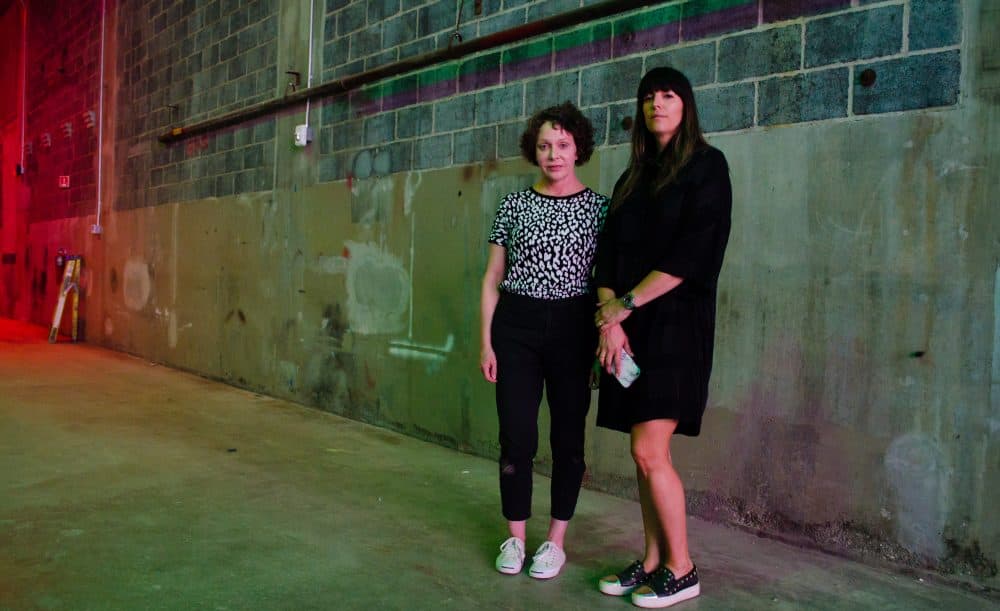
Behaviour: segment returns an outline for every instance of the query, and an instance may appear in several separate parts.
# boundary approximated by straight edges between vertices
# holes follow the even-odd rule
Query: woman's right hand
[[[492,383],[496,383],[497,379],[497,361],[495,353],[491,345],[485,345],[481,348],[480,361],[480,367],[485,379]]]
[[[620,364],[621,354],[623,350],[631,355],[633,354],[629,344],[628,338],[620,324],[615,324],[610,326],[602,328],[600,334],[599,346],[596,353],[601,365],[609,374],[614,375],[619,370]]]

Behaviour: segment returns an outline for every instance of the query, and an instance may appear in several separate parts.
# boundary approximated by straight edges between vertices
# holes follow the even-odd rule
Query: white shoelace
[[[546,541],[537,551],[533,558],[535,564],[548,568],[561,563],[562,562],[560,550],[554,543]]]
[[[515,537],[511,537],[503,543],[500,547],[502,559],[502,564],[506,566],[513,566],[523,561],[524,556],[523,543]]]

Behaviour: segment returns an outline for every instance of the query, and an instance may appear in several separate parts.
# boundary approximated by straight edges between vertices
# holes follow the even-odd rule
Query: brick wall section
[[[437,168],[517,156],[519,136],[527,113],[567,99],[577,103],[594,122],[599,146],[627,143],[626,118],[634,114],[633,89],[645,69],[672,64],[692,77],[706,131],[729,131],[957,104],[960,63],[962,0],[890,0],[875,3],[844,0],[685,0],[663,3],[403,75],[347,94],[317,101],[317,179],[327,182],[365,173]],[[117,210],[272,189],[275,166],[275,122],[271,116],[170,146],[159,145],[155,137],[172,127],[211,118],[279,96],[286,77],[277,65],[280,2],[276,0],[141,0],[118,4],[118,139]],[[457,2],[453,0],[316,0],[321,36],[315,43],[318,82],[325,82],[447,46],[454,38]],[[464,39],[486,35],[599,1],[595,0],[484,0],[478,16],[473,2],[464,2],[458,30]],[[45,203],[33,208],[33,216],[82,213],[93,198],[84,178],[75,196],[35,191]],[[57,141],[61,113],[53,109],[38,118]],[[875,82],[861,85],[860,73],[872,70]],[[81,203],[74,213],[71,196]],[[82,41],[99,38],[81,33]]]
[[[97,140],[96,117],[98,93],[100,15],[89,2],[60,5],[36,3],[32,5],[28,41],[26,148],[30,151],[25,157],[25,180],[32,192],[32,205],[27,215],[32,222],[92,214],[96,204],[96,162]],[[58,186],[58,176],[69,176],[71,188],[63,189]],[[12,87],[15,80],[10,80],[7,86]]]
[[[853,4],[848,0],[690,0],[661,4],[428,69],[419,74],[369,87],[363,105],[327,99],[322,116],[319,180],[332,181],[370,171],[370,164],[354,164],[360,153],[369,156],[391,143],[396,149],[391,172],[452,166],[520,155],[517,142],[527,114],[569,98],[596,121],[598,145],[622,144],[630,138],[622,120],[634,114],[633,90],[645,69],[670,64],[684,71],[693,81],[704,127],[709,133],[953,105],[958,101],[962,9],[960,0],[906,0]],[[445,45],[455,27],[455,1],[415,2],[326,0],[323,78],[359,73],[386,58],[402,58]],[[485,1],[483,15],[474,15],[472,2],[464,3],[460,32],[481,36],[594,2],[579,0],[555,1]],[[862,85],[860,75],[865,70],[874,71],[875,82]],[[356,135],[358,120],[366,121],[363,136]]]
[[[268,117],[168,147],[158,143],[155,138],[172,127],[204,120],[275,98],[281,77],[277,70],[279,0],[215,0],[197,2],[193,0],[146,0],[119,3],[119,94],[116,138],[127,155],[119,156],[116,176],[121,177],[114,208],[123,209],[272,189],[273,185],[275,119]]]

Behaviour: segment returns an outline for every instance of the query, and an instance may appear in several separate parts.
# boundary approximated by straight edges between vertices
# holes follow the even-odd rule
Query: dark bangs
[[[693,93],[691,85],[687,78],[678,70],[667,67],[658,67],[652,69],[645,74],[641,80],[638,88],[637,97],[640,105],[646,96],[656,91],[672,91],[683,99],[686,105],[693,99]]]

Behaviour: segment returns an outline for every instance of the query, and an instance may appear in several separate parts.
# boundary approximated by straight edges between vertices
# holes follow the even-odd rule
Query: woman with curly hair
[[[551,518],[547,537],[535,554],[528,574],[541,580],[556,577],[565,562],[564,539],[569,520],[573,516],[586,466],[584,460],[585,421],[590,402],[589,378],[597,334],[591,321],[595,297],[591,271],[598,236],[609,200],[584,186],[576,175],[576,167],[587,162],[593,151],[593,129],[588,119],[570,102],[544,109],[531,117],[520,141],[524,158],[540,168],[540,176],[531,188],[506,195],[500,203],[488,240],[490,244],[481,297],[481,370],[486,380],[495,383],[500,445],[499,471],[502,514],[507,519],[509,533],[496,560],[496,570],[506,574],[520,574],[525,556],[526,521],[531,515],[532,471],[538,444],[537,418],[544,386],[551,416],[550,442],[552,453]]]

